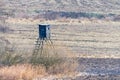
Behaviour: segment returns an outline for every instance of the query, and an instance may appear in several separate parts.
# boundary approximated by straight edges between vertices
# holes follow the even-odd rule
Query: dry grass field
[[[38,24],[50,24],[51,26],[51,39],[53,42],[56,49],[57,50],[61,49],[63,50],[61,51],[58,51],[58,53],[65,53],[63,51],[73,54],[71,53],[74,53],[74,56],[80,57],[99,58],[118,58],[120,57],[119,50],[120,46],[119,45],[119,35],[120,37],[119,31],[120,23],[118,22],[109,21],[97,20],[91,20],[93,21],[87,20],[78,20],[74,19],[62,20],[44,21],[28,19],[16,19],[10,18],[5,22],[7,23],[6,26],[9,26],[10,29],[14,31],[12,31],[7,33],[5,33],[0,36],[10,43],[11,47],[15,48],[16,51],[24,53],[32,52],[33,48],[34,50],[34,45],[36,40],[38,36]]]
[[[0,80],[57,80],[61,79],[68,80],[120,80],[120,37],[120,1],[118,0],[0,0]],[[43,51],[46,54],[40,54],[34,55],[33,52],[36,43],[35,43],[38,37],[38,24],[50,24],[51,36],[51,40],[53,43],[54,47],[52,47],[47,43],[44,44]]]
[[[65,60],[64,62],[55,64],[53,63],[56,63],[57,57],[57,55],[55,60],[49,64],[50,60],[53,60],[49,58],[48,63],[46,61],[47,57],[44,61],[44,65],[36,66],[29,64],[27,65],[28,62],[30,57],[33,52],[33,50],[35,47],[35,42],[38,37],[38,26],[39,20],[33,21],[35,20],[19,19],[13,19],[9,18],[11,19],[6,20],[4,26],[1,22],[1,29],[4,28],[5,28],[6,31],[6,26],[10,29],[6,32],[0,32],[1,33],[0,38],[0,43],[3,45],[0,45],[1,52],[0,59],[0,79],[5,80],[15,80],[22,79],[27,80],[40,79],[48,77],[48,79],[50,79],[49,76],[51,75],[55,78],[60,78],[64,76],[68,76],[73,77],[76,73],[76,68],[78,64],[77,61],[73,62],[73,60]],[[73,57],[73,55],[71,53],[69,54],[66,52],[67,48],[63,48],[59,46],[56,49],[56,46],[54,46],[56,51],[61,53],[59,57]],[[48,69],[47,64],[50,65]],[[49,52],[52,51],[51,49]],[[50,64],[54,64],[55,65],[52,65]],[[52,57],[54,58],[53,55]],[[44,23],[43,21],[42,23]],[[56,42],[55,44],[57,44]],[[59,42],[58,44],[60,44]],[[71,64],[72,62],[72,66]],[[67,54],[64,54],[65,53]],[[61,55],[62,54],[64,55]]]
[[[103,20],[89,20],[85,19],[81,20],[73,19],[53,20],[49,21],[28,19],[21,19],[9,18],[4,22],[7,23],[3,26],[7,26],[10,30],[4,33],[1,32],[0,39],[1,39],[0,43],[2,43],[1,49],[1,53],[7,48],[8,51],[12,50],[16,53],[22,54],[24,56],[28,56],[32,53],[35,46],[35,42],[38,36],[38,24],[50,24],[51,26],[51,39],[53,42],[55,49],[55,50],[60,56],[67,57],[72,57],[79,58],[79,68],[78,66],[77,70],[79,73],[76,78],[75,80],[79,80],[86,79],[84,80],[90,79],[92,80],[103,79],[115,79],[119,80],[119,61],[120,55],[119,50],[120,52],[119,39],[119,35],[120,37],[119,31],[120,23],[118,22]],[[69,76],[71,75],[72,76],[76,74],[71,72],[77,67],[77,64],[74,64],[70,69],[70,64],[67,63],[67,64],[57,67],[57,65],[52,67],[50,67],[49,71],[46,72],[46,70],[42,68],[42,72],[40,74],[38,73],[34,74],[34,69],[36,72],[36,68],[32,67],[30,67],[31,72],[27,71],[26,72],[26,68],[27,66],[29,70],[29,67],[29,66],[24,65],[25,71],[23,68],[21,71],[25,72],[25,76],[24,73],[19,73],[15,75],[14,76],[15,73],[13,71],[12,79],[24,78],[27,80],[33,76],[32,78],[36,77],[37,76],[42,79],[43,76],[50,80],[50,77],[45,77],[49,75],[49,72],[52,73],[57,73],[57,77],[54,78],[58,78],[58,76],[63,76],[63,74],[69,75],[67,74],[70,73]],[[0,70],[4,72],[0,74],[11,78],[9,74],[10,73],[12,68],[15,67],[14,69],[18,67],[21,67],[22,65],[21,66],[2,67]],[[61,75],[61,70],[62,72],[65,71]],[[90,75],[95,75],[93,76],[88,76]],[[112,77],[108,75],[113,75]],[[24,75],[22,76],[19,75]]]

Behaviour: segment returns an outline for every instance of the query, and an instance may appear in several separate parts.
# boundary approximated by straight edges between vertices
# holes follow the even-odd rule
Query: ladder
[[[55,49],[53,43],[49,38],[49,40],[47,39],[43,39],[37,38],[35,46],[33,53],[33,57],[35,55],[39,55],[37,54],[41,55],[44,54],[44,50],[43,52],[44,48],[45,44],[47,46],[52,50],[53,50],[53,53],[56,54],[57,54],[55,51]],[[48,52],[49,52],[49,51],[48,50]],[[48,55],[49,55],[49,54],[48,53]]]

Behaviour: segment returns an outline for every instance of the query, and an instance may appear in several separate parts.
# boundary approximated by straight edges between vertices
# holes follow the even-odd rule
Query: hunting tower
[[[50,25],[47,24],[43,24],[38,26],[39,29],[38,30],[39,30],[38,33],[39,35],[38,38],[37,37],[36,44],[35,44],[35,48],[33,53],[35,56],[36,54],[40,54],[40,55],[45,53],[47,53],[54,49],[53,42],[51,41],[51,39],[50,39]],[[52,48],[49,51],[47,51],[48,50],[48,48]],[[47,49],[46,49],[47,46]],[[46,51],[47,51],[47,52]]]

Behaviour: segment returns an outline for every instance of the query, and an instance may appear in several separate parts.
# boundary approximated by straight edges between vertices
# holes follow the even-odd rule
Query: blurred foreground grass
[[[4,53],[0,55],[0,80],[21,80],[19,79],[24,80],[32,80],[36,78],[39,78],[51,75],[68,75],[66,76],[73,75],[76,71],[76,69],[78,65],[76,60],[72,59],[68,59],[64,57],[64,58],[58,55],[53,55],[50,57],[46,57],[46,52],[44,55],[40,56],[39,55],[33,56],[31,53],[31,56],[26,56],[25,58],[25,56],[18,53],[11,52],[5,51]]]

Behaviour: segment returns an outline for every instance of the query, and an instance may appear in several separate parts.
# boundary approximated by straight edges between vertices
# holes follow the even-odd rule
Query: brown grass
[[[28,64],[21,65],[17,65],[2,67],[0,69],[0,80],[32,80],[37,78],[37,79],[45,77],[45,76],[54,75],[57,77],[55,78],[61,78],[59,77],[67,76],[71,77],[72,75],[72,78],[75,74],[75,70],[78,65],[76,62],[71,62],[73,63],[69,62],[65,62],[63,63],[51,66],[47,72],[45,68],[46,67],[40,66],[35,66]]]
[[[5,67],[0,68],[0,80],[21,80],[19,79],[24,80],[31,80],[37,77],[43,77],[41,76],[46,75],[46,71],[44,67],[40,66],[35,67],[29,64],[24,64],[26,65],[16,65],[8,67],[7,66]]]
[[[39,65],[23,64],[16,64],[16,65],[14,64],[10,66],[4,66],[0,67],[0,80],[32,80],[37,78],[41,78],[46,76],[53,75],[57,76],[57,78],[60,77],[58,78],[65,76],[74,76],[74,75],[76,71],[76,69],[78,65],[77,61],[73,59],[70,57],[67,58],[69,59],[63,59],[62,62],[58,63],[55,64],[48,67],[48,68],[47,70],[45,65],[40,65],[39,63]]]

